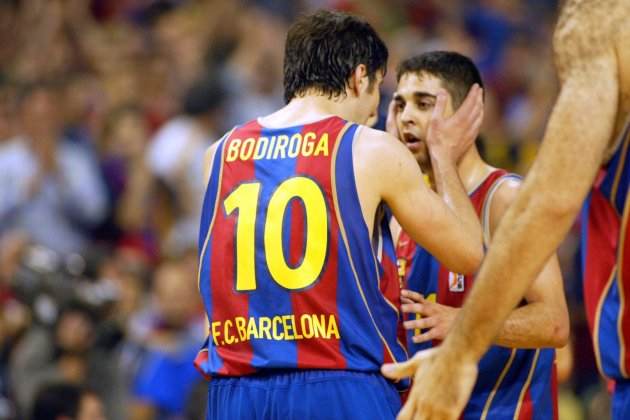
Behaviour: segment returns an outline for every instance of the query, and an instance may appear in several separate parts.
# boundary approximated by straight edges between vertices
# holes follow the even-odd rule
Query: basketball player
[[[474,86],[458,113],[447,119],[435,115],[427,141],[430,145],[438,195],[417,181],[422,175],[410,152],[391,135],[360,125],[375,115],[388,52],[380,38],[366,22],[346,14],[322,11],[298,20],[289,30],[285,48],[284,79],[286,106],[277,112],[236,127],[208,150],[208,181],[201,222],[199,285],[209,320],[209,339],[195,362],[210,377],[208,418],[270,419],[335,418],[392,419],[401,407],[395,385],[379,373],[381,363],[407,359],[405,347],[398,340],[400,298],[393,243],[382,204],[387,204],[406,231],[454,272],[475,272],[483,253],[479,221],[458,177],[455,163],[477,135],[482,116],[481,88]]]
[[[630,4],[627,0],[565,0],[554,35],[554,52],[561,88],[548,124],[540,151],[514,203],[506,213],[476,279],[474,287],[444,343],[437,349],[418,353],[410,363],[384,367],[384,373],[394,379],[418,371],[410,397],[399,415],[400,419],[433,419],[456,418],[466,402],[475,380],[477,362],[523,295],[568,231],[593,185],[595,189],[587,202],[587,235],[590,244],[600,244],[596,254],[586,255],[586,275],[584,287],[597,358],[604,374],[616,382],[612,410],[614,419],[630,419],[630,390],[628,379],[630,356],[626,351],[630,337],[630,306],[626,301],[630,284],[630,250],[628,239],[630,164],[629,128],[630,99]]]
[[[557,389],[554,365],[555,353],[554,347],[562,347],[568,341],[569,321],[561,274],[555,255],[548,263],[526,294],[523,304],[512,312],[496,338],[493,345],[480,361],[478,380],[463,414],[464,419],[504,419],[523,418],[534,411],[541,420],[557,418]],[[393,101],[390,118],[395,120],[394,134],[403,141],[416,158],[423,172],[431,177],[431,164],[424,141],[427,125],[435,107],[444,107],[447,116],[461,105],[467,92],[474,83],[483,86],[480,74],[471,59],[454,52],[434,51],[402,61],[398,69],[398,85]],[[412,316],[405,322],[409,353],[413,354],[445,339],[456,314],[474,283],[474,277],[451,272],[446,269],[425,250],[413,242],[405,232],[401,232],[397,244],[397,253],[400,273],[404,278],[403,311]],[[485,244],[489,244],[502,216],[514,198],[520,186],[520,177],[489,165],[482,160],[475,145],[471,145],[458,164],[458,171],[482,224]],[[446,88],[446,103],[436,104],[437,92]]]

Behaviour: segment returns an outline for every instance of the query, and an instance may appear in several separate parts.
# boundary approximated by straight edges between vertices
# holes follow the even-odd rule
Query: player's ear
[[[358,96],[362,93],[366,92],[369,88],[370,81],[368,75],[367,67],[363,64],[359,64],[354,70],[351,76],[350,81],[350,89],[354,95]]]

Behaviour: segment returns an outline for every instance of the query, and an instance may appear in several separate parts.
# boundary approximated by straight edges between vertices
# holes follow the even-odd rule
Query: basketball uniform
[[[613,419],[630,419],[630,351],[630,307],[627,300],[630,295],[630,237],[628,229],[628,221],[630,210],[630,201],[628,191],[630,187],[630,118],[629,118],[618,147],[608,164],[601,169],[593,188],[585,201],[581,217],[582,232],[581,249],[581,260],[585,306],[593,341],[597,365],[601,373],[615,381],[615,391],[613,397]]]
[[[469,401],[462,414],[462,419],[557,419],[557,390],[555,370],[555,351],[551,349],[541,349],[529,350],[492,346],[480,361],[478,378]],[[409,289],[423,294],[428,300],[453,307],[461,307],[474,282],[474,276],[452,273],[444,267],[428,252],[416,244],[406,233],[402,232],[398,242],[397,250],[399,270],[403,285]],[[484,233],[484,241],[487,245],[490,235],[489,227],[490,205],[494,193],[503,182],[518,177],[501,170],[495,170],[469,195],[474,207],[481,220]],[[418,344],[412,342],[411,337],[421,332],[418,330],[409,330],[407,340],[410,354],[440,344],[436,341]],[[407,318],[411,319],[419,315],[407,314]]]
[[[394,418],[401,405],[396,386],[404,389],[405,383],[393,384],[382,377],[378,371],[383,363],[407,360],[406,348],[398,339],[400,320],[400,300],[393,242],[385,218],[379,216],[371,237],[362,215],[353,172],[353,141],[362,128],[337,117],[329,117],[313,123],[291,127],[270,129],[252,121],[229,132],[218,143],[203,206],[199,242],[199,286],[209,321],[209,336],[195,362],[201,372],[210,378],[209,418],[283,419],[288,418]]]

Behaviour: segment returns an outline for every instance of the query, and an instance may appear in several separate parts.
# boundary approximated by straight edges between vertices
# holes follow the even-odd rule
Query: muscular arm
[[[355,170],[360,174],[357,178],[357,187],[366,213],[365,207],[369,207],[373,211],[381,200],[385,201],[402,227],[414,240],[428,250],[449,269],[459,272],[472,272],[479,266],[483,253],[480,230],[472,233],[451,208],[422,181],[422,174],[419,167],[409,151],[397,140],[386,133],[365,129],[361,136],[359,147],[362,151],[362,160],[356,162]],[[466,193],[460,183],[460,194],[465,197]]]
[[[365,212],[365,207],[374,207],[376,203],[367,204],[365,190],[376,190],[377,195],[371,194],[372,200],[387,202],[400,224],[411,237],[429,251],[449,269],[462,273],[476,272],[482,253],[482,235],[479,221],[457,173],[455,162],[476,138],[483,116],[482,90],[475,85],[457,112],[447,119],[443,118],[447,95],[439,94],[431,121],[427,140],[436,177],[436,184],[440,196],[434,193],[422,180],[422,174],[417,163],[407,149],[395,138],[382,132],[370,131],[361,139],[362,159],[354,164],[363,174],[356,179]],[[392,116],[390,105],[390,120]]]
[[[501,328],[493,344],[514,348],[561,347],[567,343],[569,332],[569,318],[563,289],[562,278],[557,259],[553,255],[525,295],[526,304],[512,311]],[[405,290],[403,294],[403,312],[420,313],[423,317],[419,319],[405,322],[405,328],[410,329],[430,328],[422,334],[417,335],[413,338],[416,343],[436,339],[443,340],[451,328],[453,320],[460,309],[426,301]],[[514,199],[519,189],[520,182],[515,180],[507,180],[499,187],[493,197],[490,212],[490,231],[491,237],[505,212]]]
[[[554,254],[548,261],[525,295],[526,304],[512,311],[502,327],[494,343],[502,346],[519,348],[562,347],[568,341],[569,331],[569,317],[564,292],[561,272],[557,258]],[[505,182],[498,188],[491,205],[490,223],[491,237],[493,237],[501,220],[509,207],[514,201],[520,188],[520,182],[511,180]]]
[[[565,21],[556,32],[555,41],[556,59],[561,82],[561,89],[549,121],[541,148],[519,195],[504,217],[478,275],[476,283],[444,345],[444,353],[453,357],[479,359],[498,332],[503,322],[525,293],[566,234],[572,223],[603,159],[603,155],[613,131],[618,101],[618,80],[615,53],[609,40],[586,27]]]

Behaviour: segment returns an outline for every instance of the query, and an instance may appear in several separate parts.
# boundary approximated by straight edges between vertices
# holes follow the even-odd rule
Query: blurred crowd
[[[42,413],[60,410],[80,412],[84,419],[203,419],[206,390],[191,362],[204,337],[204,317],[196,283],[197,226],[204,189],[202,170],[204,150],[234,125],[282,107],[282,55],[286,30],[296,15],[320,8],[335,8],[364,15],[382,35],[391,51],[378,126],[383,127],[388,100],[395,88],[395,67],[401,59],[427,50],[450,49],[472,56],[481,69],[486,85],[486,119],[482,132],[483,153],[491,163],[525,174],[534,157],[557,89],[550,44],[558,4],[551,0],[0,0],[0,419],[47,418]],[[581,303],[581,291],[575,267],[575,233],[562,245],[561,256],[572,313],[574,340],[562,362],[569,365],[563,387],[562,412],[566,419],[599,418],[608,401],[595,369]]]

